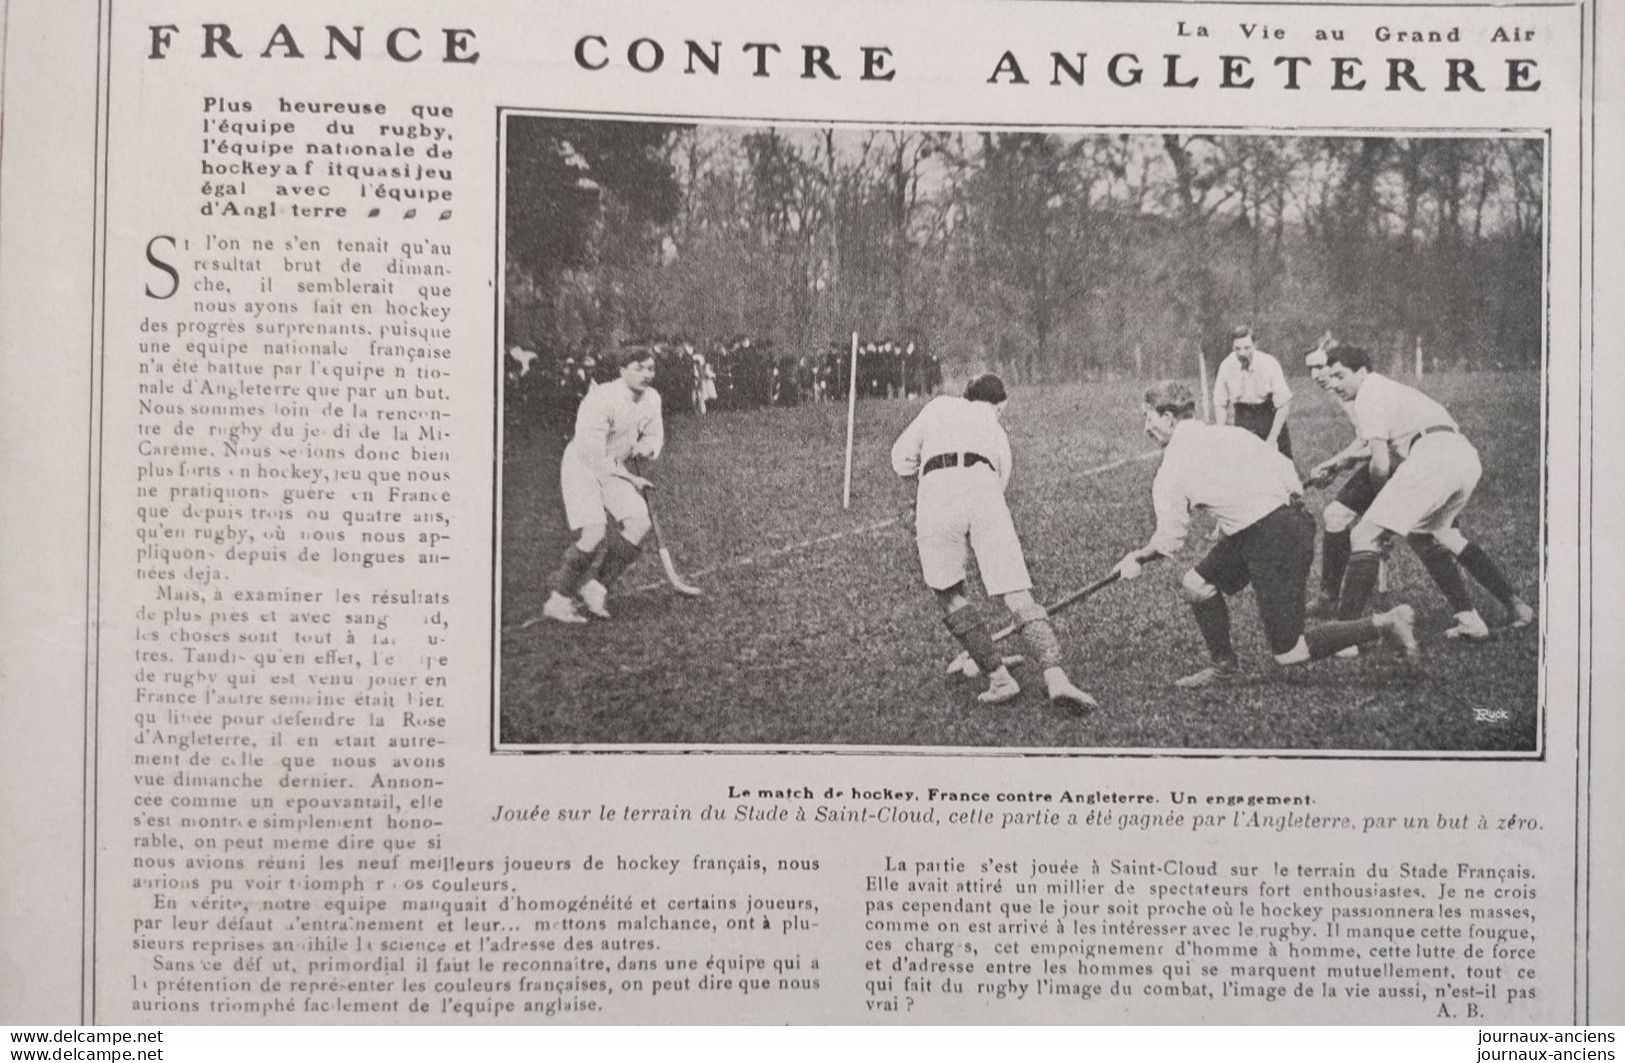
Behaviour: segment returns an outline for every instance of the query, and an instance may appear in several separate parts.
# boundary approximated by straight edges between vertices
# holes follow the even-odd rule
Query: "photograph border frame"
[[[497,104],[496,108],[493,274],[493,381],[490,680],[490,754],[801,755],[944,757],[1132,758],[1499,762],[1545,762],[1548,753],[1549,695],[1549,648],[1545,609],[1550,581],[1551,446],[1552,188],[1553,127],[1482,127],[1292,126],[1151,124],[934,122],[761,117],[748,115],[684,115]],[[1199,132],[1230,136],[1327,137],[1434,137],[1440,139],[1539,139],[1542,145],[1541,342],[1540,368],[1541,412],[1538,558],[1537,683],[1532,750],[1401,750],[1143,747],[1046,747],[845,745],[746,743],[525,743],[504,741],[501,736],[503,464],[504,456],[506,282],[507,122],[515,117],[748,127],[959,130],[1082,134]],[[1578,400],[1584,406],[1584,375]]]

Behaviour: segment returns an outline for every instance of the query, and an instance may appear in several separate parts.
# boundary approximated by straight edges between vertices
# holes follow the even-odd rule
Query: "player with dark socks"
[[[1354,620],[1364,615],[1378,581],[1381,563],[1381,554],[1377,552],[1357,551],[1352,553],[1343,580],[1339,598],[1339,620]]]
[[[1454,612],[1460,613],[1474,608],[1472,598],[1466,585],[1458,559],[1431,535],[1413,535],[1406,537],[1429,575],[1445,597]]]
[[[1063,669],[1061,648],[1045,610],[1033,597],[1031,576],[1003,493],[1013,465],[1009,440],[1001,422],[1009,398],[998,376],[986,373],[969,382],[963,395],[933,398],[897,438],[891,450],[892,470],[915,485],[914,531],[922,577],[936,597],[949,630],[968,656],[962,675],[987,675],[989,686],[977,696],[982,704],[999,704],[1018,696],[1021,688],[995,649],[990,632],[966,593],[967,562],[973,553],[981,582],[989,597],[1000,599],[1010,611],[1043,673],[1050,702],[1075,711],[1095,706],[1094,699],[1073,685]]]
[[[989,675],[1002,667],[1002,660],[996,653],[990,630],[982,619],[975,604],[968,602],[955,608],[944,617],[944,623],[950,633],[968,654],[982,672]]]
[[[1302,504],[1302,486],[1292,463],[1254,435],[1232,426],[1205,425],[1193,419],[1195,400],[1184,383],[1168,382],[1147,390],[1144,407],[1146,433],[1166,450],[1152,489],[1157,528],[1147,545],[1126,555],[1115,568],[1121,579],[1135,579],[1146,561],[1175,555],[1183,545],[1193,509],[1212,512],[1220,534],[1208,553],[1181,578],[1181,592],[1191,609],[1212,664],[1175,682],[1182,689],[1198,688],[1235,677],[1240,669],[1231,640],[1227,598],[1251,586],[1273,658],[1278,665],[1290,666],[1316,660],[1386,634],[1413,660],[1418,656],[1413,611],[1404,605],[1371,618],[1307,628],[1305,596],[1315,551],[1316,525]],[[1364,609],[1377,581],[1381,555],[1354,553],[1343,586],[1346,604]]]
[[[1326,531],[1322,538],[1321,594],[1324,600],[1335,601],[1340,598],[1343,580],[1351,555],[1351,542],[1348,530],[1336,532]]]
[[[1460,565],[1477,582],[1493,595],[1510,616],[1509,627],[1516,629],[1525,627],[1532,623],[1535,617],[1535,611],[1515,590],[1501,568],[1475,543],[1469,541],[1456,558]]]
[[[1367,472],[1378,493],[1351,529],[1352,558],[1344,580],[1340,616],[1348,620],[1364,612],[1375,577],[1374,560],[1395,536],[1406,536],[1455,611],[1456,624],[1445,632],[1446,637],[1480,641],[1490,638],[1489,628],[1474,607],[1461,573],[1463,569],[1500,601],[1517,628],[1534,622],[1534,609],[1517,596],[1501,569],[1460,531],[1458,521],[1483,475],[1480,456],[1447,410],[1425,393],[1373,371],[1370,352],[1358,347],[1336,346],[1325,351],[1325,368],[1317,379],[1344,402],[1368,450]]]

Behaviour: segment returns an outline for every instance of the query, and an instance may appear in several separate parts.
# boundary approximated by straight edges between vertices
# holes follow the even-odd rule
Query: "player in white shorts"
[[[609,356],[619,369],[619,379],[591,388],[578,407],[574,436],[563,453],[560,476],[566,519],[576,538],[566,550],[542,615],[562,623],[585,623],[576,606],[578,596],[591,614],[608,620],[607,596],[617,577],[635,560],[652,523],[642,493],[651,484],[625,467],[628,459],[659,457],[664,440],[660,395],[650,386],[655,374],[654,358],[648,352],[629,347]]]
[[[1022,634],[1043,672],[1050,700],[1075,712],[1096,706],[1093,698],[1072,684],[1061,665],[1061,648],[1045,610],[1031,595],[1032,582],[1003,492],[1011,474],[1012,457],[1007,435],[999,422],[1008,400],[1002,381],[991,373],[972,380],[963,397],[942,396],[932,400],[896,440],[891,453],[893,469],[900,477],[917,478],[916,539],[923,576],[942,608],[946,626],[990,682],[977,699],[990,704],[1012,700],[1021,690],[994,648],[992,634],[965,590],[967,550],[974,552],[980,577],[989,596],[1001,597],[1021,627]]]
[[[1387,542],[1393,535],[1405,535],[1456,612],[1456,623],[1445,635],[1481,641],[1489,636],[1489,629],[1477,611],[1460,572],[1464,569],[1502,604],[1513,628],[1525,627],[1534,620],[1534,609],[1516,592],[1499,566],[1480,547],[1466,539],[1456,524],[1483,473],[1477,452],[1442,405],[1419,391],[1370,370],[1370,354],[1360,347],[1342,346],[1327,351],[1326,385],[1341,398],[1352,403],[1357,430],[1370,449],[1370,475],[1379,492],[1351,530],[1351,553],[1340,596],[1339,617],[1350,619],[1364,614]]]
[[[1343,579],[1351,552],[1350,535],[1352,527],[1374,500],[1377,492],[1369,474],[1369,445],[1359,435],[1356,424],[1354,439],[1340,451],[1312,467],[1306,482],[1316,485],[1327,483],[1344,470],[1355,470],[1341,486],[1335,498],[1324,507],[1322,518],[1321,582],[1320,599],[1310,613],[1317,616],[1335,616]],[[1332,344],[1329,332],[1318,346],[1305,354],[1305,365],[1311,378],[1323,391],[1332,391],[1326,379],[1327,351]],[[1354,422],[1353,402],[1338,398],[1339,405],[1353,426]],[[1379,572],[1379,591],[1383,589]]]

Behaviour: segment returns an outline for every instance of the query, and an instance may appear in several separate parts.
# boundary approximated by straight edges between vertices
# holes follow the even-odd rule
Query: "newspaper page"
[[[0,1019],[83,1024],[885,1023],[1573,1024],[1621,1021],[1618,798],[1620,621],[1611,328],[1619,319],[1617,11],[1586,4],[785,2],[178,3],[11,4],[6,16],[3,166],[4,584]]]

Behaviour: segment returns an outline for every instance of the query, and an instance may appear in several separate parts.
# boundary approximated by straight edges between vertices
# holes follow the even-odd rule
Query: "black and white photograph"
[[[712,123],[507,110],[499,115],[494,747],[563,748],[1225,753],[1536,757],[1542,753],[1541,630],[1545,431],[1547,138],[1538,131],[1456,135]]]

